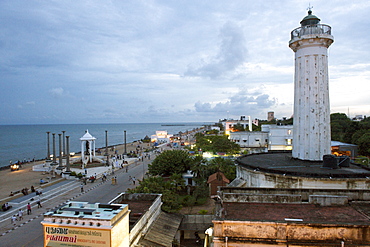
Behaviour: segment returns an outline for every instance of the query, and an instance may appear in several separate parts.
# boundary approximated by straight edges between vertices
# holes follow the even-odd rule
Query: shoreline
[[[21,162],[22,167],[24,165],[26,165],[31,163],[40,162],[44,162],[46,161],[46,157],[44,158],[37,159],[30,161],[22,163],[24,162]],[[125,144],[123,143],[119,144],[115,144],[107,146],[109,153],[109,149],[114,148],[112,147],[123,146],[123,148]],[[10,169],[11,164],[7,164],[9,165],[0,166],[0,171]],[[133,144],[142,140],[137,140],[132,142],[126,143],[127,147],[129,144]],[[96,150],[103,150],[107,147],[99,147],[101,148],[96,148]],[[75,153],[76,155],[81,154],[81,151],[77,152],[69,152],[71,153]],[[13,164],[15,164],[14,161]]]
[[[16,171],[11,171],[9,167],[0,169],[0,177],[2,181],[0,188],[0,201],[7,199],[6,201],[10,201],[18,197],[18,195],[9,198],[10,192],[21,190],[24,188],[28,188],[30,192],[30,187],[33,186],[36,188],[41,187],[39,182],[42,177],[46,181],[49,176],[51,175],[44,172],[38,171],[33,171],[32,167],[35,165],[44,163],[47,159],[36,160],[32,162],[23,163],[21,168]],[[153,148],[152,143],[140,143],[138,140],[133,142],[127,143],[127,153],[137,150],[139,146],[140,153],[146,151],[144,150]],[[125,144],[121,144],[113,145],[108,146],[108,154],[113,156],[117,150],[118,155],[123,153]],[[50,181],[52,182],[62,178],[61,176],[58,175]],[[24,196],[21,192],[19,196]],[[75,154],[80,154],[80,152]]]

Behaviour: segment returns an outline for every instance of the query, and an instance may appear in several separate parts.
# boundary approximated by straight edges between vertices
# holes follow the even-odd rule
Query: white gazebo
[[[91,162],[92,162],[94,156],[95,158],[95,142],[96,138],[94,137],[86,130],[86,132],[83,137],[80,138],[81,144],[81,160],[83,164],[87,164],[88,161]],[[85,151],[88,151],[89,157],[86,156],[86,159],[85,156]],[[87,144],[88,142],[88,146]],[[88,150],[85,150],[86,149]]]

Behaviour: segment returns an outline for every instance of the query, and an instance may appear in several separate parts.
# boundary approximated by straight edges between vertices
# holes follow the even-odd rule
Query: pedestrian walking
[[[84,186],[82,182],[80,186],[81,190],[81,193],[85,192],[84,191]]]
[[[27,213],[29,216],[32,212],[31,208],[31,204],[29,202],[27,205]]]
[[[37,201],[37,203],[36,201],[38,208],[41,208],[42,207],[41,203],[41,199],[39,197]]]
[[[16,225],[16,221],[17,219],[16,215],[13,215],[11,218],[11,223],[15,226]]]
[[[132,178],[133,184],[134,185],[135,185],[136,179],[135,177]]]
[[[23,210],[21,209],[19,209],[18,213],[19,221],[23,220]]]

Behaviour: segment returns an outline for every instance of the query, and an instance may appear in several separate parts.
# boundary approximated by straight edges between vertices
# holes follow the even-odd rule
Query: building
[[[44,229],[44,246],[51,246],[55,247],[62,246],[99,246],[103,247],[154,246],[172,247],[172,242],[178,232],[181,221],[181,216],[168,214],[161,210],[162,203],[160,194],[130,194],[122,193],[106,204],[98,203],[92,204],[85,202],[80,202],[72,201],[44,214],[44,218],[41,223]]]
[[[268,112],[267,117],[267,121],[270,121],[268,122],[275,120],[274,112],[273,111],[269,111],[271,112]]]
[[[229,139],[234,142],[238,144],[243,149],[248,151],[248,153],[258,153],[267,152],[270,150],[292,150],[293,129],[293,125],[261,125],[261,131],[256,131],[252,132],[246,131],[230,132]]]
[[[237,120],[229,119],[220,121],[223,126],[225,135],[229,135],[231,131],[232,132],[235,125],[240,125],[245,129],[249,129],[247,130],[252,131],[252,123],[251,118],[249,115],[247,121],[245,116],[241,116],[240,119],[241,120]]]
[[[289,47],[294,51],[295,55],[294,98],[294,139],[295,141],[292,152],[293,158],[312,161],[323,160],[323,156],[330,153],[330,143],[331,139],[330,126],[330,114],[328,70],[328,58],[327,51],[329,46],[335,41],[331,33],[331,27],[324,24],[320,24],[320,19],[314,15],[310,9],[307,16],[300,22],[301,26],[295,29],[291,33],[291,38],[289,42]]]
[[[260,129],[264,132],[268,132],[268,150],[292,150],[293,136],[293,126],[291,125],[262,125]]]
[[[218,172],[215,173],[209,176],[207,182],[209,184],[210,190],[210,195],[217,195],[218,187],[221,186],[225,186],[230,183],[230,182],[223,173],[218,171]]]
[[[55,210],[44,214],[44,220],[40,223],[43,225],[44,237],[44,246],[102,246],[106,247],[115,246],[129,246],[129,212],[128,205],[122,204],[102,204],[100,203],[90,204],[86,202],[75,202],[71,201]]]
[[[237,144],[242,148],[240,149],[247,150],[249,154],[250,153],[258,153],[267,152],[268,150],[268,142],[269,134],[268,132],[258,131],[252,131],[254,132],[246,131],[238,131],[236,132],[230,132],[229,139]]]
[[[173,135],[167,133],[167,131],[156,131],[156,135],[152,135],[151,138],[151,142],[164,143],[169,143],[171,139],[171,138]]]
[[[331,189],[353,189],[370,190],[370,168],[350,162],[346,163],[346,166],[339,165],[339,160],[335,160],[337,168],[326,167],[323,161],[307,161],[292,158],[290,151],[281,151],[279,152],[272,152],[266,153],[245,155],[236,159],[237,166],[236,169],[236,175],[237,179],[231,182],[232,186],[251,187],[278,188],[299,188],[312,189],[316,188]]]
[[[318,246],[370,246],[370,195],[369,191],[353,190],[298,189],[283,188],[276,189],[221,187],[216,202],[216,218],[212,221],[214,226],[213,247],[233,246],[237,247],[246,246],[295,246],[299,247]],[[342,195],[332,195],[338,192]]]
[[[247,155],[237,158],[237,178],[226,187],[220,187],[216,201],[216,217],[213,221],[214,227],[214,246],[301,246],[370,246],[370,168],[350,162],[347,156],[343,160],[331,155],[331,147],[328,82],[327,49],[333,41],[330,26],[320,24],[318,18],[309,10],[308,14],[301,22],[301,27],[292,31],[289,46],[295,53],[295,76],[294,121],[293,129],[288,126],[276,130],[276,139],[270,135],[271,143],[293,143],[293,152],[289,150]],[[346,152],[353,147],[337,144],[337,152]]]

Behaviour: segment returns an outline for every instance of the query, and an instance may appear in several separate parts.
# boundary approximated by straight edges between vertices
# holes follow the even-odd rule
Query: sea
[[[56,153],[59,154],[59,138],[58,134],[62,134],[62,131],[65,131],[65,136],[70,136],[69,140],[70,146],[70,152],[81,153],[81,143],[80,138],[84,135],[86,130],[96,139],[95,144],[96,149],[105,147],[105,133],[107,130],[108,140],[108,146],[110,146],[124,143],[124,131],[126,131],[126,143],[130,143],[134,141],[143,139],[147,136],[155,135],[156,131],[166,131],[170,134],[176,135],[180,132],[189,131],[212,123],[190,122],[192,123],[134,123],[112,124],[57,124],[23,125],[0,125],[0,167],[8,166],[10,162],[14,163],[18,161],[39,160],[47,158],[47,132],[50,132],[50,153],[53,153],[53,142],[52,133],[55,133]]]

